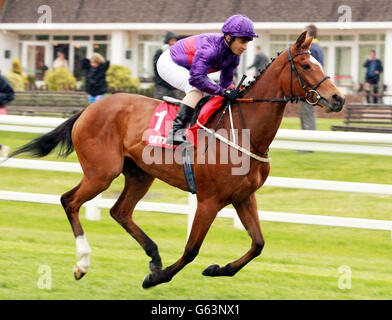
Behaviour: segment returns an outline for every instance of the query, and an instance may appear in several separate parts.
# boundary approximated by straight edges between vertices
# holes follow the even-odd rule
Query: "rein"
[[[215,131],[208,128],[203,125],[197,120],[198,125],[208,133],[210,134],[219,140],[223,142],[237,150],[261,162],[265,162],[266,163],[270,162],[270,158],[265,158],[258,156],[246,149],[231,141],[215,132]]]

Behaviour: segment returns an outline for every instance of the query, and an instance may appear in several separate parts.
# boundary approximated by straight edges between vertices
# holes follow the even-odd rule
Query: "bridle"
[[[327,76],[324,76],[316,85],[312,87],[309,83],[310,82],[306,81],[295,66],[293,60],[296,57],[303,54],[311,54],[310,50],[303,51],[296,54],[292,57],[291,58],[290,52],[290,48],[288,48],[287,51],[290,64],[290,97],[288,101],[289,101],[293,100],[292,81],[292,76],[293,72],[294,72],[300,85],[305,91],[305,96],[303,97],[306,102],[311,105],[317,105],[321,99],[322,98],[318,92],[317,91],[318,87],[320,86],[322,82],[331,77]],[[312,95],[316,94],[316,101],[314,102],[308,100],[309,95],[314,96]],[[309,87],[310,89],[307,88]]]
[[[251,103],[256,102],[285,102],[283,103],[292,102],[305,101],[311,105],[317,105],[321,99],[325,99],[317,91],[322,82],[331,77],[325,76],[313,87],[303,77],[295,66],[293,61],[295,57],[304,54],[311,54],[309,49],[298,53],[293,56],[290,55],[290,46],[287,50],[288,56],[288,60],[290,64],[290,97],[283,96],[283,98],[256,99],[252,98],[237,98],[235,102],[247,102]],[[205,148],[204,153],[207,149],[212,137],[214,136],[219,139],[258,160],[264,162],[269,162],[269,159],[264,159],[257,156],[249,151],[240,149],[241,147],[235,145],[230,141],[219,136],[215,132],[227,109],[230,108],[230,103],[227,103],[216,125],[214,130],[210,130],[199,123],[199,124],[203,129],[212,134]],[[293,74],[294,73],[300,85],[305,91],[305,96],[293,96]],[[252,140],[248,137],[251,145],[257,153],[264,157],[268,156],[268,152],[262,152],[253,144]],[[245,93],[246,89],[240,91],[239,89],[246,77],[244,74],[236,89],[240,96]],[[240,108],[238,108],[242,127],[245,128],[245,122]],[[308,98],[316,94],[316,101],[312,103]]]
[[[322,82],[331,77],[325,75],[316,85],[312,87],[310,83],[306,81],[298,70],[295,66],[293,61],[295,57],[304,54],[311,54],[310,50],[302,51],[292,56],[290,55],[290,46],[287,50],[288,58],[290,65],[290,97],[283,96],[283,98],[269,98],[264,99],[244,98],[238,98],[236,102],[292,102],[305,101],[311,105],[317,105],[323,97],[316,91],[322,83]],[[293,74],[294,73],[300,85],[305,91],[305,96],[293,96]],[[316,101],[310,101],[309,97],[316,95]],[[239,92],[240,96],[247,90],[245,89]],[[244,76],[238,87],[239,88],[245,78]]]
[[[287,50],[288,58],[290,65],[290,97],[283,96],[283,98],[258,99],[250,98],[251,99],[243,98],[239,98],[235,101],[240,102],[285,102],[283,103],[292,102],[305,101],[311,105],[317,105],[321,99],[325,99],[317,91],[322,82],[331,77],[325,75],[316,85],[312,87],[310,83],[306,81],[298,70],[295,66],[293,61],[295,57],[304,54],[311,54],[310,50],[302,51],[292,56],[290,55],[290,46]],[[293,95],[293,73],[294,73],[300,85],[305,91],[305,96],[299,97]],[[263,156],[268,156],[268,152],[263,152],[259,151],[257,147],[253,143],[249,137],[250,144],[254,148],[256,152]],[[238,108],[241,121],[243,127],[245,127],[245,122],[240,108]],[[316,96],[316,101],[313,102],[308,99],[311,95],[313,97],[314,93]],[[246,77],[246,76],[244,76],[237,87],[237,91]],[[240,96],[246,90],[244,90],[240,92]]]

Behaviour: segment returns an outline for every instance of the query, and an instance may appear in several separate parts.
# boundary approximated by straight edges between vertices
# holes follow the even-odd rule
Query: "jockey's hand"
[[[231,103],[235,103],[237,98],[238,98],[238,93],[236,89],[234,88],[228,88],[230,89],[225,89],[223,95],[224,98]]]

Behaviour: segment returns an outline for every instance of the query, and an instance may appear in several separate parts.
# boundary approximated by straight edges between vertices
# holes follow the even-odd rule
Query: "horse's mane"
[[[259,79],[265,72],[276,59],[282,52],[277,52],[277,56],[275,58],[271,58],[271,60],[266,67],[262,70],[259,69],[258,72],[258,74],[254,76],[253,80],[251,81],[246,85],[244,87],[243,93],[244,93],[252,87]]]

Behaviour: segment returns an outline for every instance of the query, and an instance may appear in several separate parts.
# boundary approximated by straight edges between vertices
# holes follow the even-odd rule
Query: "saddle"
[[[147,133],[146,144],[159,147],[173,149],[177,148],[179,146],[175,146],[166,144],[166,139],[170,131],[173,121],[177,114],[181,101],[171,97],[163,96],[163,102],[158,105],[153,113]],[[197,132],[200,128],[197,122],[205,125],[208,121],[223,105],[224,98],[220,96],[213,96],[209,95],[202,98],[197,105],[193,115],[188,125],[187,126],[188,128],[185,134],[188,141],[197,148]]]
[[[185,137],[190,143],[190,144],[181,149],[182,157],[182,161],[185,178],[189,191],[193,194],[197,193],[195,180],[193,172],[191,151],[189,147],[193,146],[197,148],[197,131],[201,128],[199,124],[206,125],[209,120],[223,105],[224,98],[220,96],[206,96],[201,99],[196,107],[193,115],[188,125],[188,128],[185,133]],[[166,144],[166,140],[178,111],[179,110],[181,101],[170,97],[164,96],[162,101],[156,108],[152,116],[145,140],[147,145],[170,149],[175,149],[182,146],[175,146]]]

